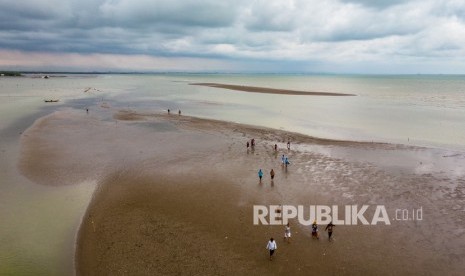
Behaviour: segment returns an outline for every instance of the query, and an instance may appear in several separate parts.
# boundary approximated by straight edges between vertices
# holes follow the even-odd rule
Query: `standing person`
[[[251,140],[251,147],[254,147],[255,145],[255,141],[253,137]]]
[[[181,110],[178,110],[178,115],[181,115]]]
[[[312,238],[314,238],[319,239],[318,230],[318,226],[316,222],[316,220],[315,220],[312,225]]]
[[[285,163],[285,158],[284,153],[281,158],[283,166]]]
[[[286,226],[285,227],[284,238],[285,242],[287,240],[288,243],[290,243],[291,233],[290,229],[290,225],[288,222]]]
[[[270,262],[272,259],[272,255],[273,257],[274,252],[277,248],[277,245],[273,238],[270,238],[266,247],[269,251],[270,257]]]
[[[168,114],[170,114],[170,109],[167,110]]]
[[[274,145],[274,150],[277,151],[277,144]]]
[[[275,174],[273,169],[272,168],[270,172],[271,180],[275,179],[274,178]]]
[[[247,141],[246,145],[247,147],[247,151],[249,148],[249,141]]]
[[[86,109],[86,113],[88,114],[89,113],[89,109],[87,107]]]
[[[259,169],[258,174],[260,181],[261,182],[263,175],[263,173],[261,169]]]
[[[285,166],[287,167],[290,163],[288,159],[288,157],[286,157],[285,160]]]
[[[328,231],[328,240],[331,241],[331,237],[333,232],[333,227],[336,225],[332,224],[332,221],[330,221],[330,223],[326,226],[325,231]]]
[[[280,204],[276,210],[275,212],[276,214],[276,220],[279,220],[279,222],[282,218],[282,205]]]
[[[290,140],[288,140],[287,145],[287,149],[290,150]]]

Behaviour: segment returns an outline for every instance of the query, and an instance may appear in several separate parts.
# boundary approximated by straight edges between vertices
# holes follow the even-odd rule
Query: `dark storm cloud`
[[[12,1],[0,0],[0,50],[12,50],[34,52],[135,55],[219,58],[226,60],[250,60],[262,63],[270,59],[273,63],[282,62],[288,64],[306,62],[311,65],[359,60],[364,62],[374,60],[381,63],[394,59],[445,57],[465,58],[465,2],[453,0],[372,1],[368,0],[224,0],[34,0]]]
[[[105,2],[100,7],[100,12],[102,17],[106,23],[116,26],[128,26],[137,27],[147,25],[161,24],[176,25],[191,27],[195,26],[206,27],[218,27],[227,26],[233,23],[235,18],[235,5],[224,1],[213,1],[209,0],[201,1],[194,1],[190,0],[184,1],[170,1],[166,0],[152,1],[131,1],[125,0],[116,2]]]
[[[227,2],[206,0],[202,1],[125,1],[93,1],[89,0],[77,1],[27,1],[8,3],[2,0],[0,4],[0,27],[1,35],[0,48],[33,51],[45,51],[123,53],[131,54],[136,53],[167,54],[180,51],[168,46],[175,44],[176,40],[184,37],[193,36],[200,30],[229,26],[235,22],[235,6]]]

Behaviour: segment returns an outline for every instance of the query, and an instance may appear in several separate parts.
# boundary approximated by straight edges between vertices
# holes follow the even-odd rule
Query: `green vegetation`
[[[0,71],[0,76],[21,76],[23,75],[19,72],[4,71]]]

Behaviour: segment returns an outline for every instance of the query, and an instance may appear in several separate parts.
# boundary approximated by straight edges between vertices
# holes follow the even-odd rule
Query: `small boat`
[[[52,102],[56,102],[60,101],[57,99],[53,100],[51,99],[47,99],[49,100],[44,100],[44,102],[48,103]]]

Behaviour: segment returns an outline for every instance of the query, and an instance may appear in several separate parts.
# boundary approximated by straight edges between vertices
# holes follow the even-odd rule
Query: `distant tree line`
[[[4,71],[0,71],[0,76],[21,76],[23,75],[19,72]]]

